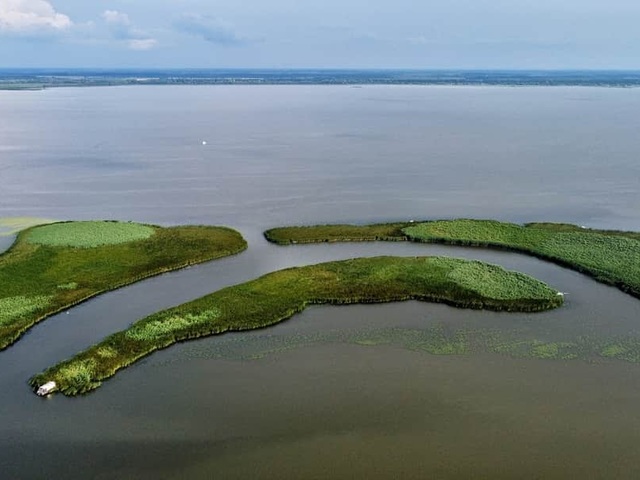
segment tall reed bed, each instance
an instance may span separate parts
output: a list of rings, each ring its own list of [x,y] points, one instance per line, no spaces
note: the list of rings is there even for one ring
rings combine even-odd
[[[427,222],[404,228],[403,232],[413,241],[496,248],[513,250],[525,253],[560,264],[588,275],[601,282],[612,285],[640,299],[640,235],[636,232],[624,232],[600,230],[591,230],[564,224],[549,224],[541,223],[522,225],[486,220],[465,220],[459,220]]]
[[[336,242],[344,241],[399,240],[513,250],[545,259],[588,275],[601,282],[614,286],[640,299],[640,232],[591,229],[564,223],[532,223],[521,225],[490,220],[457,219],[451,220],[365,225],[324,225],[301,227],[285,227],[268,230],[264,235],[268,240],[281,245],[301,243]]]

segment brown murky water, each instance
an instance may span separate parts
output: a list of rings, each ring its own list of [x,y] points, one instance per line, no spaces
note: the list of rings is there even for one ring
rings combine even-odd
[[[0,478],[145,478],[635,478],[640,458],[640,365],[592,356],[570,360],[519,358],[481,348],[464,355],[436,355],[393,341],[368,341],[394,332],[464,331],[471,338],[498,337],[510,341],[573,342],[583,339],[640,339],[638,301],[573,272],[516,254],[409,244],[310,245],[283,248],[267,244],[260,234],[264,228],[286,224],[467,216],[519,221],[556,220],[609,228],[640,229],[640,196],[636,188],[640,90],[569,88],[522,88],[288,87],[134,88],[0,92],[0,216],[37,216],[59,218],[119,218],[167,224],[186,223],[226,224],[239,228],[249,241],[250,249],[236,257],[164,275],[100,297],[42,323],[0,356]],[[279,268],[334,259],[379,254],[415,255],[446,254],[481,259],[530,273],[569,293],[564,309],[529,316],[460,310],[415,302],[379,306],[315,307],[274,328],[188,342],[158,353],[116,376],[94,394],[80,398],[36,398],[25,384],[30,375],[147,314]]]

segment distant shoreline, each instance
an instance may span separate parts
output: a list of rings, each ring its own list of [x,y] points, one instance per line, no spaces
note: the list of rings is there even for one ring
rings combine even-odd
[[[336,85],[357,86],[380,85],[445,86],[509,86],[566,87],[570,86],[620,88],[640,87],[640,71],[602,71],[480,70],[316,70],[306,69],[284,70],[254,69],[94,69],[8,69],[0,69],[0,90],[40,90],[49,88],[150,85]]]

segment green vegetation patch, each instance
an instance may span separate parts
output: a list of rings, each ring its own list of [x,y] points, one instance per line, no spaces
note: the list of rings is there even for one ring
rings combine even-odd
[[[395,327],[378,329],[321,331],[308,334],[239,336],[227,336],[215,342],[195,343],[183,351],[184,356],[191,358],[254,360],[296,349],[318,344],[341,343],[368,347],[391,346],[431,355],[465,355],[474,353],[487,352],[514,358],[562,361],[581,361],[594,362],[611,360],[640,363],[640,338],[631,335],[617,338],[580,337],[573,339],[532,338],[530,333],[517,328],[510,329],[452,328],[446,321],[433,324],[426,319],[424,328],[413,328]]]
[[[59,246],[85,248],[93,248],[101,246],[119,244],[147,239],[155,233],[155,228],[147,225],[125,222],[99,221],[82,221],[80,222],[69,222],[52,224],[38,227],[31,229],[26,238],[29,243],[52,246]]]
[[[499,270],[503,268],[495,265],[488,265],[484,263],[476,261],[457,266],[448,274],[448,277],[462,286],[485,296],[490,296],[494,298],[515,300],[523,295],[529,298],[548,298],[552,293],[551,289],[543,285],[531,283],[529,277],[521,273],[514,272],[506,278]]]
[[[591,276],[597,280],[617,287],[635,296],[640,298],[640,243],[635,232],[611,232],[583,229],[562,224],[555,228],[550,224],[531,224],[524,226],[488,220],[453,220],[428,222],[406,227],[403,231],[411,240],[428,242],[502,248],[524,252],[571,268]]]
[[[591,276],[599,281],[616,287],[640,299],[640,232],[590,229],[565,223],[531,223],[524,225],[488,220],[459,219],[438,221],[379,224],[361,226],[351,225],[324,225],[301,227],[283,227],[265,231],[265,237],[270,241],[283,245],[299,243],[384,240],[399,241],[405,240],[421,242],[504,249],[526,253],[573,269]],[[513,291],[507,287],[506,292]]]
[[[354,225],[332,225],[281,227],[268,230],[264,233],[266,239],[271,242],[282,245],[327,242],[384,241],[403,241],[407,239],[401,229],[412,224],[409,222],[397,223],[366,225],[362,226]]]
[[[459,307],[505,311],[534,312],[555,308],[563,304],[563,299],[553,289],[533,278],[495,266],[466,260],[438,257],[375,257],[327,263],[278,271],[246,283],[226,288],[186,304],[154,314],[135,323],[127,330],[113,334],[94,346],[32,378],[31,385],[38,386],[53,380],[62,392],[69,395],[90,391],[119,370],[156,350],[167,347],[178,341],[226,332],[261,328],[283,321],[312,304],[376,303],[409,300],[440,302]],[[413,346],[436,353],[457,353],[466,349],[466,339],[432,335],[429,340],[422,339]],[[461,283],[455,270],[470,268],[476,275]],[[505,295],[503,284],[518,290],[512,295]],[[104,355],[105,348],[111,355]]]
[[[640,340],[635,338],[619,338],[608,342],[600,347],[599,352],[600,356],[607,358],[621,360],[634,363],[640,363]]]
[[[571,360],[579,358],[588,358],[592,352],[580,343],[574,342],[563,342],[543,341],[535,339],[529,340],[504,340],[494,343],[489,342],[488,349],[494,352],[518,358],[532,358],[552,360]]]
[[[219,309],[210,309],[196,314],[188,313],[180,315],[173,315],[163,318],[156,319],[146,323],[137,324],[126,332],[126,337],[139,341],[154,341],[173,334],[173,333],[189,329],[199,324],[210,322],[216,319],[220,314]]]
[[[6,348],[38,321],[96,295],[164,272],[238,253],[246,248],[246,242],[238,232],[222,227],[187,226],[169,228],[114,222],[68,222],[33,228],[20,233],[14,245],[0,257],[0,349]],[[111,243],[89,247],[89,232],[104,231],[105,224]],[[61,246],[61,238],[70,239],[70,232],[78,233],[80,239],[71,246]],[[141,232],[154,233],[140,239]],[[123,240],[126,236],[130,240],[117,243],[116,238]],[[43,243],[33,241],[33,237],[43,239]],[[138,240],[130,241],[136,234]]]
[[[6,326],[35,312],[44,310],[48,307],[53,296],[39,295],[34,297],[19,296],[0,298],[0,327]]]

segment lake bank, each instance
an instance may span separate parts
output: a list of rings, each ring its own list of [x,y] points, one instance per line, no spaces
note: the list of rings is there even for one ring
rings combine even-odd
[[[324,225],[297,227],[283,227],[267,230],[264,234],[267,240],[280,245],[332,242],[371,241],[411,241],[510,250],[532,255],[590,276],[603,283],[614,286],[636,298],[640,297],[640,233],[586,228],[564,223],[532,223],[521,225],[490,220],[462,220],[451,220],[365,225]]]

